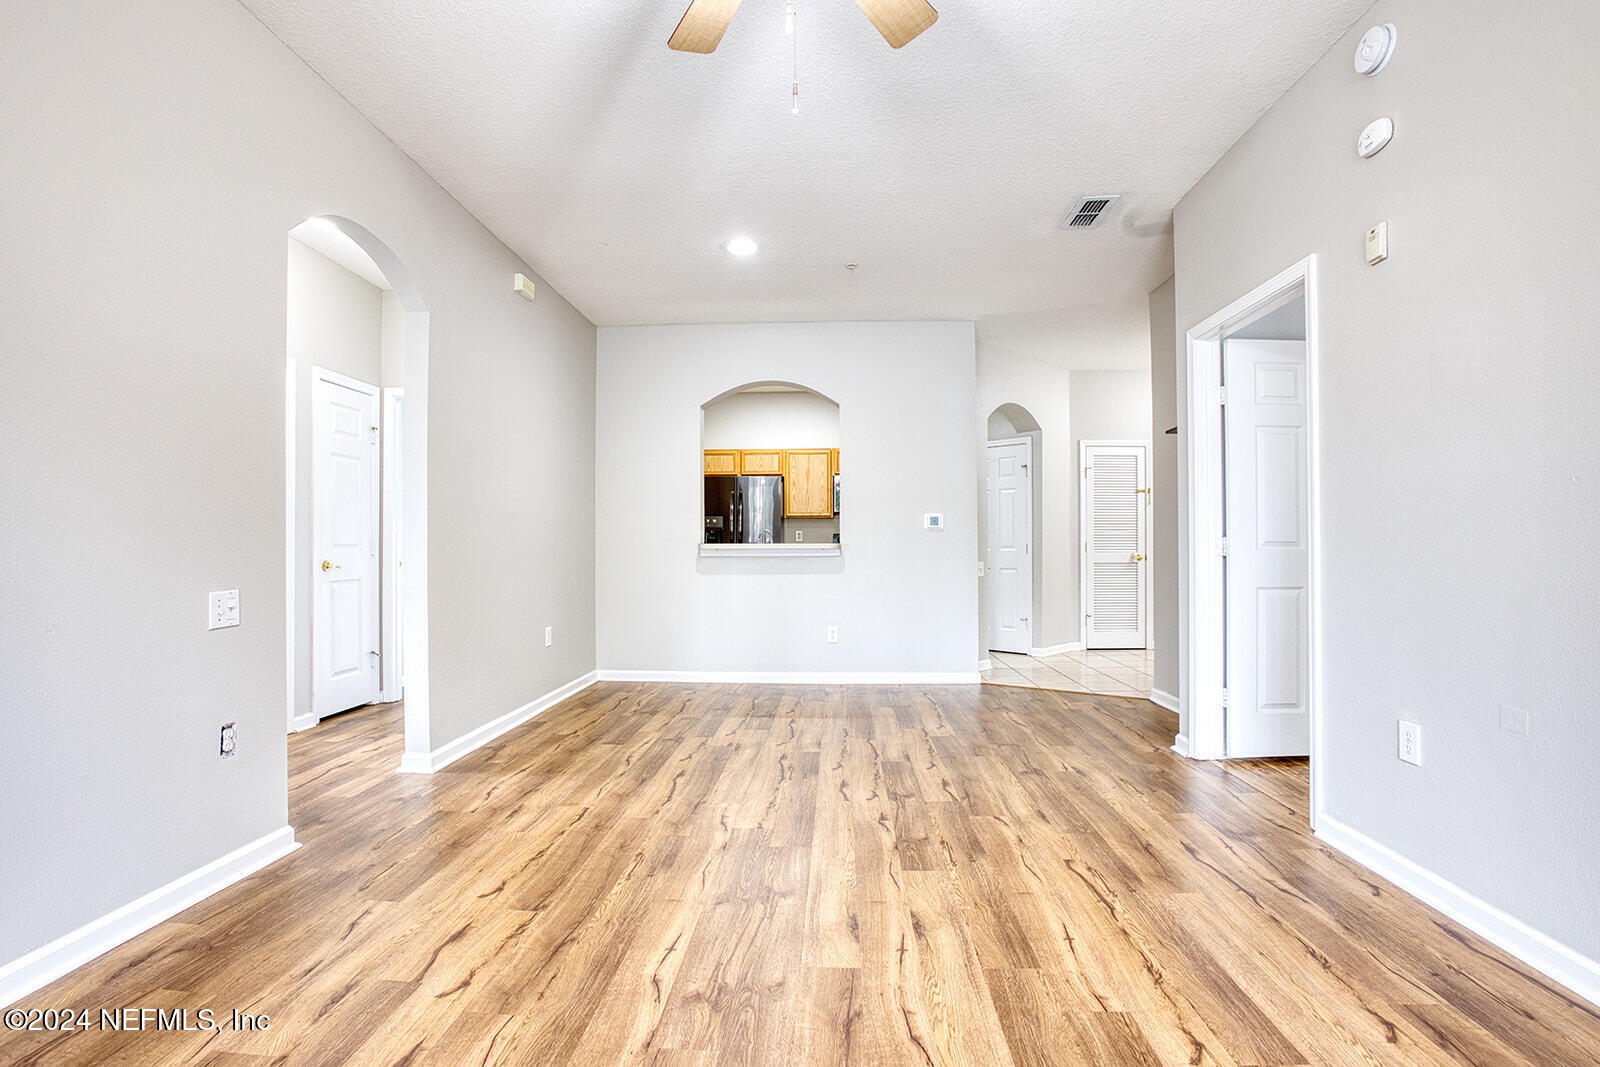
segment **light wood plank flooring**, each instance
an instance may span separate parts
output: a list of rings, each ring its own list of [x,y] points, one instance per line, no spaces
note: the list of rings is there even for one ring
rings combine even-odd
[[[0,1034],[0,1063],[863,1064],[1575,1064],[1600,1062],[1597,1012],[1318,843],[1306,830],[1304,763],[1196,764],[1172,755],[1173,717],[1145,701],[988,686],[908,688],[599,684],[433,777],[397,775],[401,715],[396,707],[340,718],[290,740],[291,816],[304,848],[27,999],[23,1006],[236,1008],[272,1017],[268,1032]]]

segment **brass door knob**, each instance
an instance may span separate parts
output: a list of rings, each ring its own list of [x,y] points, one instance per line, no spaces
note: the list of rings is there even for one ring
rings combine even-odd
[[[1141,562],[1145,560],[1146,556],[1142,554],[1136,554],[1133,558],[1135,562]]]
[[[325,559],[321,564],[321,570],[325,572],[331,569],[342,569],[341,565],[332,564],[330,561]]]

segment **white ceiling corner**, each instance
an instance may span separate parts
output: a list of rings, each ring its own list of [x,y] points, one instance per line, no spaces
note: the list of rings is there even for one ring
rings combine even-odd
[[[940,0],[938,23],[900,51],[889,49],[851,0],[800,0],[800,116],[789,114],[790,54],[782,0],[746,0],[716,54],[673,53],[665,45],[688,0],[451,0],[241,0],[253,13],[567,298],[598,324],[855,319],[978,318],[1140,298],[1171,274],[1170,210],[1214,162],[1369,7],[1369,0],[1204,0],[1176,5],[1107,0],[1002,4]],[[1063,232],[1058,223],[1082,195],[1123,194],[1094,230]],[[722,247],[738,231],[760,242],[757,256],[734,260]]]

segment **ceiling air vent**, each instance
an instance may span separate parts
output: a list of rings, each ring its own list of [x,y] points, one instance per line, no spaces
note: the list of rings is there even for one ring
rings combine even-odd
[[[1073,213],[1063,220],[1060,228],[1087,228],[1093,226],[1114,201],[1118,199],[1120,194],[1085,197],[1081,200]]]

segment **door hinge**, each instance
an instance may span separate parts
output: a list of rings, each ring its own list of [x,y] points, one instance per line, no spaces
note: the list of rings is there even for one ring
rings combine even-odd
[[[1221,705],[1225,710],[1229,705],[1229,693],[1228,689],[1224,688],[1221,691]]]
[[[1218,549],[1219,553],[1223,558],[1229,556],[1229,540],[1226,536],[1219,539]]]
[[[1217,404],[1226,406],[1228,402],[1228,391],[1226,385],[1217,387],[1215,395]]]

